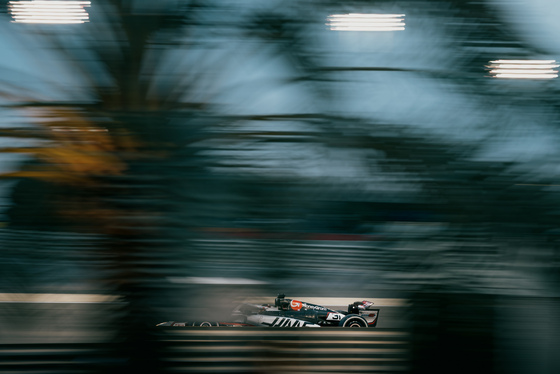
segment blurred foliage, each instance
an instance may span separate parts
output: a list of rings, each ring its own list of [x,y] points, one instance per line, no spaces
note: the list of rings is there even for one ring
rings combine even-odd
[[[36,141],[32,146],[5,148],[3,151],[30,156],[20,171],[5,174],[2,178],[35,179],[43,182],[19,182],[13,194],[10,223],[13,228],[74,229],[111,236],[118,242],[128,242],[126,253],[134,254],[139,239],[149,234],[172,243],[173,253],[198,234],[239,229],[237,221],[250,221],[249,226],[264,225],[266,230],[278,233],[271,236],[290,240],[298,237],[297,232],[334,230],[336,234],[364,233],[364,226],[374,230],[365,233],[389,238],[380,244],[385,248],[446,248],[453,253],[458,247],[464,253],[489,240],[501,248],[513,238],[523,238],[537,246],[556,244],[556,196],[529,186],[553,184],[555,180],[520,173],[515,162],[478,161],[474,156],[491,142],[461,142],[448,137],[416,131],[409,124],[388,124],[370,116],[361,116],[328,109],[337,100],[336,85],[346,79],[340,74],[357,72],[413,73],[420,78],[444,80],[458,92],[465,92],[490,107],[511,100],[515,92],[489,96],[487,92],[473,87],[490,85],[478,68],[492,58],[492,49],[472,48],[474,42],[512,43],[516,36],[506,28],[499,28],[496,12],[483,4],[448,1],[444,8],[433,2],[400,5],[435,19],[453,18],[459,21],[445,27],[453,36],[446,46],[456,55],[464,57],[455,71],[395,67],[326,65],[326,53],[317,47],[317,37],[308,29],[313,23],[306,15],[311,8],[317,14],[367,8],[371,1],[347,2],[342,8],[337,3],[302,2],[284,7],[252,6],[224,18],[221,13],[232,10],[233,5],[213,1],[170,2],[169,4],[152,6],[142,2],[98,1],[84,29],[71,36],[41,27],[30,33],[62,60],[78,81],[85,85],[88,100],[33,100],[33,93],[14,92],[8,85],[2,96],[14,103],[4,107],[30,115],[34,126],[2,130],[2,136]],[[306,98],[321,110],[306,113],[231,114],[207,87],[218,87],[227,74],[219,63],[229,56],[222,38],[226,35],[252,41],[266,48],[254,48],[255,57],[269,63],[281,57],[287,64],[289,74],[280,82],[287,85],[303,83],[308,87]],[[414,286],[432,282],[423,280],[425,273],[443,272],[435,282],[446,278],[454,287],[464,283],[462,278],[454,279],[462,265],[444,264],[443,257],[426,249],[427,257],[414,251],[401,251],[397,263],[405,275],[403,285]],[[341,154],[352,169],[364,164],[363,178],[305,178],[305,174],[315,172],[312,162],[308,167],[296,162],[310,157],[314,163],[321,153]],[[296,163],[285,172],[277,167],[283,160],[274,154],[290,153],[282,150],[283,145],[306,145],[311,156],[295,156]],[[441,227],[427,237],[408,232],[410,228]],[[372,269],[382,276],[385,271],[390,285],[398,276],[382,267]],[[521,54],[535,52],[521,43],[515,45]],[[161,272],[186,272],[183,264]],[[47,209],[40,215],[28,214],[39,207]],[[375,3],[390,10],[393,1]],[[298,126],[286,130],[279,128],[289,122]],[[502,249],[490,250],[492,262]],[[196,251],[196,244],[189,242],[187,251]],[[281,224],[265,224],[266,221],[283,220]],[[410,271],[418,272],[416,279],[410,279]],[[475,33],[469,25],[480,24]],[[241,229],[251,231],[263,228],[245,227]],[[474,264],[486,262],[483,255]],[[340,221],[335,225],[321,221]],[[183,58],[171,52],[181,51]]]
[[[369,73],[412,74],[415,78],[446,82],[454,93],[466,94],[489,112],[506,104],[539,109],[545,94],[536,89],[517,101],[518,91],[496,88],[484,77],[483,64],[495,57],[495,49],[473,48],[476,42],[512,46],[520,56],[537,53],[506,28],[496,28],[497,14],[481,3],[451,1],[403,2],[422,16],[458,21],[441,28],[450,34],[445,46],[458,65],[452,70],[389,66],[331,66],[315,35],[309,32],[310,26],[324,21],[321,15],[374,5],[392,7],[394,1],[317,2],[277,2],[277,6],[253,5],[234,12],[236,5],[217,1],[189,1],[150,5],[146,2],[108,0],[95,2],[89,23],[74,35],[40,27],[29,33],[61,61],[78,83],[63,88],[68,100],[48,99],[6,85],[2,93],[5,109],[23,114],[31,126],[0,129],[0,135],[24,141],[1,151],[26,155],[20,170],[3,174],[2,178],[19,180],[12,192],[8,229],[85,232],[103,237],[96,252],[90,249],[87,258],[94,261],[96,289],[122,295],[128,303],[115,323],[118,339],[134,343],[125,347],[143,366],[151,357],[148,331],[137,327],[156,317],[158,304],[170,302],[168,276],[246,274],[297,289],[337,275],[338,292],[389,287],[405,292],[427,289],[445,294],[461,291],[499,293],[517,292],[556,293],[558,282],[558,196],[550,189],[556,178],[524,170],[514,161],[477,160],[476,154],[509,131],[474,117],[490,135],[472,142],[415,128],[415,123],[389,123],[373,116],[335,110],[341,83],[358,79],[344,74]],[[266,77],[255,94],[300,84],[303,100],[309,103],[310,111],[264,113],[247,103],[242,113],[222,102],[221,90],[236,92],[225,62],[232,57],[228,37],[240,39],[263,66],[281,60],[287,73],[279,77]],[[311,246],[340,241],[347,249],[326,249],[318,256]],[[76,87],[85,89],[81,98],[73,97]],[[186,297],[197,292],[187,287],[180,292]],[[558,116],[556,104],[550,106],[554,119]],[[252,80],[244,76],[240,86]]]

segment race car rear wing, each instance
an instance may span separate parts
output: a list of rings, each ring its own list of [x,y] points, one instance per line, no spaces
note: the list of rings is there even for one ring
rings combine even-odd
[[[361,311],[369,309],[373,304],[374,303],[369,301],[363,300],[365,301],[357,301],[353,303],[348,305],[348,313],[353,314],[359,314],[360,312]]]

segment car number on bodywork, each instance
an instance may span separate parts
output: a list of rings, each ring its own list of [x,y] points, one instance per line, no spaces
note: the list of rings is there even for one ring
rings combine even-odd
[[[341,313],[337,313],[329,312],[326,319],[328,321],[341,321],[345,316],[345,315]]]

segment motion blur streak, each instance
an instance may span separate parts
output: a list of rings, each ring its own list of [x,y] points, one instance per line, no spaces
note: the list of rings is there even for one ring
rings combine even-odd
[[[81,294],[24,294],[26,293],[18,294],[12,294],[0,293],[0,303],[95,303],[116,302],[119,300],[119,296],[105,295]]]
[[[409,337],[407,332],[389,329],[371,331],[350,329],[346,330],[331,329],[319,331],[307,331],[300,329],[275,328],[270,330],[251,328],[238,331],[223,329],[208,330],[203,328],[179,329],[165,329],[160,334],[167,341],[162,353],[166,363],[175,369],[191,373],[250,373],[257,372],[338,373],[357,372],[380,373],[409,373]]]
[[[0,373],[89,374],[220,372],[233,374],[314,371],[318,373],[405,372],[412,374],[560,374],[560,111],[560,43],[559,0],[169,0],[5,1],[0,27]],[[345,317],[330,315],[333,328],[251,329],[244,313],[233,313],[242,299],[272,304],[279,293],[346,312],[350,301],[374,301],[377,325],[354,331],[335,324]],[[164,321],[225,322],[224,326],[203,329],[158,325]],[[84,24],[55,25],[63,20]],[[53,22],[46,25],[21,22]]]
[[[57,24],[67,24],[88,22],[89,16],[84,7],[88,7],[92,4],[88,1],[41,1],[34,0],[30,1],[9,1],[10,12],[16,23],[34,23]]]
[[[523,79],[551,79],[556,78],[559,76],[556,74],[546,74],[532,73],[528,74],[518,73],[508,73],[510,74],[503,72],[505,73],[495,73],[495,77],[498,78],[502,78]]]
[[[330,30],[345,31],[396,31],[405,29],[404,14],[340,14],[338,15],[332,15],[328,17],[329,22],[326,24],[330,26]]]
[[[551,69],[559,67],[555,60],[497,60],[493,61],[490,61],[490,65],[486,66],[490,69],[490,74],[497,78],[526,79],[552,79],[558,77],[558,71]]]

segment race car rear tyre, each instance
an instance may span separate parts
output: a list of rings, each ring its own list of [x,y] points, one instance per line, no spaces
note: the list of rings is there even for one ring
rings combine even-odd
[[[367,328],[368,326],[367,321],[363,318],[357,315],[348,315],[340,321],[339,326],[343,327],[358,328]]]

